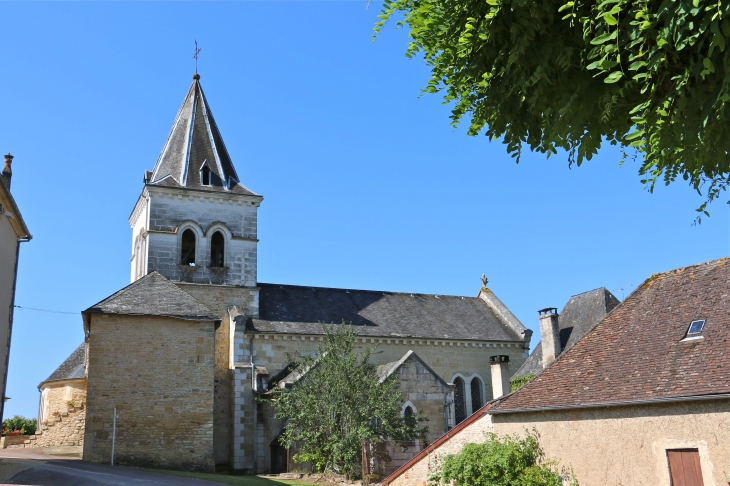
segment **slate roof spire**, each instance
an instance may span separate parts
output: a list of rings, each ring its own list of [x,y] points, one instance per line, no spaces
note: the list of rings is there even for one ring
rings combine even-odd
[[[145,177],[145,182],[152,185],[160,185],[218,192],[228,192],[251,195],[257,195],[242,185],[230,158],[200,83],[200,75],[194,74],[192,84],[177,114],[170,133],[151,174]]]

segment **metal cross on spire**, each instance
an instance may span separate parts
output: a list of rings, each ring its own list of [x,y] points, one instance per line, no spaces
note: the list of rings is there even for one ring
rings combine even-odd
[[[196,69],[196,75],[198,72],[198,58],[199,54],[202,49],[203,48],[198,48],[197,40],[195,40],[195,53],[193,57],[195,59]]]

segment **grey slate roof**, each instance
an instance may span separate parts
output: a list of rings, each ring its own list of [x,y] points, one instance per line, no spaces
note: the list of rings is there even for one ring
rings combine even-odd
[[[38,385],[39,390],[44,384],[51,382],[76,379],[83,379],[85,376],[85,343],[82,343],[49,377]]]
[[[362,328],[357,330],[361,336],[373,336],[395,338],[415,338],[514,341],[523,341],[522,337],[502,323],[481,299],[468,297],[401,293],[270,284],[259,284],[260,290],[259,310],[260,317],[249,322],[250,330],[260,332],[306,334],[324,334],[320,323],[333,324],[348,323]]]
[[[615,307],[621,302],[609,291],[604,287],[573,296],[569,300],[559,315],[559,324],[562,353],[576,343],[592,329]],[[529,375],[537,375],[543,370],[541,341],[536,346],[531,355],[512,377],[521,377]]]
[[[377,366],[376,374],[379,384],[383,382],[404,364],[410,360],[417,360],[437,379],[445,386],[449,387],[454,385],[450,385],[418,356],[413,350],[409,350],[401,359]]]
[[[172,187],[181,187],[214,192],[227,192],[248,195],[257,195],[242,185],[230,158],[199,81],[199,75],[193,82],[176,117],[171,131],[155,166],[148,184]],[[211,185],[207,186],[201,184],[200,170],[206,162],[211,171]],[[174,180],[164,179],[170,175]]]
[[[191,320],[221,320],[211,310],[191,295],[185,292],[173,283],[157,272],[152,272],[84,311],[83,314],[96,313],[161,316],[165,316]]]

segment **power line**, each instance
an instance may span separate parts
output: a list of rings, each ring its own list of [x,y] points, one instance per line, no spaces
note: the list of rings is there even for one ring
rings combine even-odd
[[[69,312],[52,310],[42,309],[36,308],[24,307],[17,305],[13,307],[18,308],[24,310],[28,310],[44,312],[51,313],[64,314],[73,315],[77,315],[80,313],[76,312]]]

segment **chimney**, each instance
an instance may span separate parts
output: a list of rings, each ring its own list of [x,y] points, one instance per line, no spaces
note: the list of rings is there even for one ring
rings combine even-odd
[[[7,187],[9,191],[10,189],[12,174],[11,164],[14,157],[9,153],[5,155],[5,164],[4,168],[2,172],[2,176]]]
[[[505,355],[490,356],[491,375],[493,399],[495,399],[510,393],[510,379],[508,362],[509,364],[509,356]]]
[[[561,346],[559,332],[559,316],[556,308],[546,308],[538,311],[539,315],[540,326],[543,369],[552,364],[562,351]]]

